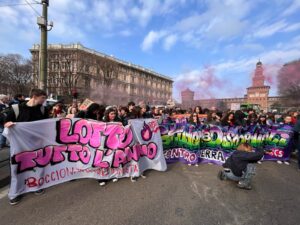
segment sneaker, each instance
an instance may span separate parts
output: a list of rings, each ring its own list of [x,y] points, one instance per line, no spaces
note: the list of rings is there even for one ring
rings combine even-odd
[[[218,173],[218,178],[223,181],[224,179],[225,181],[226,177],[223,170],[220,170]]]
[[[290,165],[291,164],[287,161],[284,161],[285,166],[286,165]]]
[[[101,186],[105,186],[106,184],[106,182],[104,181],[100,181],[99,184]]]
[[[144,179],[146,179],[146,176],[142,173],[140,176]]]
[[[262,162],[260,161],[256,162],[259,164],[262,164]]]
[[[113,183],[114,181],[114,183],[118,181],[118,178],[114,178],[112,181]]]
[[[250,184],[247,184],[243,182],[239,181],[237,185],[238,188],[247,190],[251,190],[252,188]]]
[[[133,183],[137,181],[137,177],[130,177],[131,182],[133,182]]]
[[[188,166],[192,166],[191,165],[189,162]]]
[[[200,165],[196,164],[194,165],[197,167]]]
[[[11,199],[9,201],[10,205],[15,205],[19,203],[21,201],[22,197],[21,195],[19,196],[15,197],[17,198]]]
[[[45,191],[44,189],[40,189],[40,190],[34,192],[35,195],[40,196],[38,195],[42,195],[46,192]]]
[[[277,161],[278,164],[282,164],[282,161],[278,160]]]

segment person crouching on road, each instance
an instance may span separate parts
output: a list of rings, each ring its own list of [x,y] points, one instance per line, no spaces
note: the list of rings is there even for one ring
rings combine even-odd
[[[236,151],[232,153],[232,154],[226,161],[223,165],[224,169],[219,172],[218,176],[220,180],[232,180],[238,182],[237,187],[248,190],[252,189],[251,185],[251,181],[255,173],[256,168],[255,164],[263,157],[264,153],[263,149],[258,149],[255,153],[251,147],[248,143],[244,143],[239,145]]]

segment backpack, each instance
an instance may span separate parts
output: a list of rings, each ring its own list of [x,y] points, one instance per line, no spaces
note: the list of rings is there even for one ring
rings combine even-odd
[[[8,107],[6,108],[4,108],[0,113],[0,123],[4,123],[5,120],[9,111],[10,111],[10,108]]]
[[[18,117],[20,112],[19,108],[19,104],[13,104],[12,107],[13,110],[16,118],[16,121]],[[45,107],[42,105],[40,109],[42,113],[43,116],[45,113]]]

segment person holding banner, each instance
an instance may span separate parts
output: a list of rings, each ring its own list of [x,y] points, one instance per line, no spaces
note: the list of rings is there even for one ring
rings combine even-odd
[[[296,144],[295,142],[296,146],[296,147],[298,151],[298,169],[300,172],[300,119],[298,115],[297,121],[293,129],[294,131],[295,138]]]
[[[201,106],[196,106],[193,111],[195,113],[198,115],[199,113],[199,115],[202,114],[203,114],[203,110],[202,110]]]
[[[119,110],[119,117],[123,125],[124,126],[128,125],[129,116],[128,118],[129,111],[127,107],[120,107]]]
[[[197,126],[201,125],[201,123],[197,113],[192,113],[189,119],[189,123],[192,125]]]
[[[47,94],[43,90],[37,89],[32,89],[30,95],[30,100],[27,102],[21,103],[20,105],[16,104],[12,106],[11,110],[9,111],[5,121],[4,127],[9,128],[16,124],[14,123],[17,122],[30,122],[49,118],[49,114],[47,109],[46,108],[43,104],[44,104],[47,98]],[[15,198],[10,200],[10,205],[15,205],[19,203],[22,198],[22,195],[19,195],[19,196]],[[35,192],[36,195],[40,195],[44,193],[44,192],[43,188]]]
[[[85,111],[83,110],[78,112],[78,115],[77,113],[76,118],[80,118],[89,119],[98,120],[99,118],[98,114],[99,114],[101,108],[99,104],[95,103],[92,103],[92,104],[88,106],[88,107]]]
[[[113,107],[107,107],[107,108],[104,114],[103,121],[104,122],[120,122],[121,124],[121,119],[119,118],[117,109]]]
[[[8,96],[4,95],[0,95],[0,150],[5,147],[6,147],[6,139],[2,134],[4,130],[4,125],[5,119],[9,110],[8,104]]]
[[[226,114],[224,118],[222,119],[221,124],[223,126],[229,126],[231,127],[235,125],[234,117],[234,113],[232,112],[228,112],[230,113]]]
[[[253,109],[249,109],[248,114],[247,121],[247,125],[256,125],[257,123],[258,116],[257,115]]]
[[[140,103],[141,110],[141,114],[143,118],[153,118],[153,116],[150,110],[150,107],[147,105],[143,103],[141,105]]]
[[[107,107],[107,108],[104,114],[103,122],[117,122],[121,123],[121,121],[118,116],[117,113],[117,109],[113,107]],[[98,180],[98,182],[100,186],[105,186],[107,181],[110,181],[108,180],[100,180],[102,179]],[[114,182],[117,182],[118,180],[119,179],[115,178],[111,180]]]
[[[280,124],[284,127],[282,128],[287,127],[293,127],[292,120],[291,116],[287,114],[288,115],[284,115],[283,118],[283,120],[284,118],[283,123]],[[283,164],[284,163],[286,165],[290,165],[290,164],[289,160],[282,161],[280,160],[275,161],[279,164]],[[289,157],[287,158],[290,158],[290,154],[288,155]]]
[[[248,143],[243,143],[238,146],[237,151],[233,152],[232,154],[226,161],[223,165],[224,169],[218,172],[218,176],[220,180],[230,180],[238,182],[237,187],[248,190],[252,189],[251,185],[251,181],[255,173],[256,167],[254,163],[258,162],[263,156],[265,152],[261,149],[257,149],[256,153]]]
[[[216,111],[210,111],[210,113],[208,115],[207,120],[207,124],[216,125],[217,125],[217,126],[221,124],[221,118],[217,115]]]
[[[134,102],[133,103],[132,101],[128,103],[127,108],[128,106],[128,112],[129,110],[128,115],[129,118],[133,116],[134,112],[133,113],[135,106],[136,106]]]

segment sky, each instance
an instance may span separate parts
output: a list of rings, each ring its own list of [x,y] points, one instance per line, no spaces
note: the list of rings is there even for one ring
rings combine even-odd
[[[170,77],[174,80],[173,93],[175,100],[180,101],[180,91],[186,88],[193,90],[198,99],[209,98],[242,97],[246,92],[246,88],[251,85],[251,80],[257,61],[261,60],[264,66],[266,79],[266,84],[271,86],[271,95],[277,95],[277,85],[276,76],[278,71],[284,63],[294,60],[300,59],[300,0],[161,0],[50,0],[48,11],[49,21],[53,21],[54,27],[48,34],[48,43],[59,43],[63,44],[80,43],[86,47],[153,70],[157,72]],[[40,42],[40,32],[35,18],[41,13],[41,5],[33,4],[32,8],[25,4],[26,0],[0,0],[0,54],[17,53],[29,58],[32,45]],[[34,0],[27,0],[30,4],[38,2]],[[8,6],[15,3],[23,5]]]

